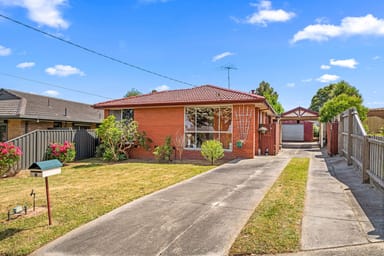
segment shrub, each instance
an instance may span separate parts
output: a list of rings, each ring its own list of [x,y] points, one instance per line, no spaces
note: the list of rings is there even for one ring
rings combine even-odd
[[[49,160],[54,159],[58,159],[60,162],[65,163],[74,161],[76,154],[76,152],[74,144],[67,141],[65,141],[64,144],[54,143],[50,143],[48,146],[46,153],[46,159]]]
[[[213,165],[215,161],[224,157],[224,150],[222,145],[221,142],[220,142],[216,140],[206,140],[208,141],[204,141],[201,147],[201,153],[206,160],[210,161],[212,165]]]
[[[173,152],[173,149],[171,145],[171,138],[172,137],[168,136],[165,139],[165,141],[164,145],[159,146],[155,148],[153,153],[155,157],[158,161],[168,161],[168,163],[171,159],[171,156]]]
[[[122,121],[116,121],[114,116],[110,115],[107,118],[103,120],[102,124],[95,130],[102,144],[99,146],[98,153],[102,155],[103,159],[109,161],[116,161],[123,160],[129,158],[130,152],[134,149],[140,146],[147,150],[149,149],[149,144],[152,142],[151,139],[146,136],[145,132],[140,132],[138,129],[138,123],[134,121],[120,120]]]
[[[13,145],[12,143],[0,142],[0,177],[7,173],[17,162],[22,154],[22,152],[19,147]]]

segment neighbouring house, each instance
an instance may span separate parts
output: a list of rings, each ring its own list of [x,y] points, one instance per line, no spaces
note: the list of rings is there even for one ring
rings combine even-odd
[[[172,90],[159,92],[108,101],[95,104],[95,108],[104,110],[104,116],[114,115],[117,120],[126,119],[132,119],[138,122],[140,130],[146,132],[147,136],[153,140],[152,146],[164,144],[165,136],[171,136],[174,144],[176,136],[184,139],[183,159],[201,159],[200,149],[203,142],[210,139],[215,139],[221,142],[225,150],[226,159],[237,158],[252,158],[257,154],[259,147],[262,154],[266,153],[273,155],[278,153],[280,147],[279,126],[276,113],[263,96],[231,90],[209,85],[205,85],[188,89]],[[137,158],[153,158],[153,153],[139,149],[134,151],[132,157]],[[259,131],[260,126],[264,128]]]
[[[319,114],[316,112],[299,106],[295,108],[281,114],[281,119],[280,119],[282,126],[282,142],[312,142],[314,139],[314,125],[319,127]]]
[[[7,89],[0,89],[0,140],[3,141],[9,140],[37,129],[93,129],[103,121],[103,111],[95,109],[86,104],[39,95]]]
[[[364,122],[368,127],[369,132],[372,133],[380,133],[382,128],[383,130],[384,128],[384,108],[375,108],[373,109],[369,109],[367,114],[367,118]]]

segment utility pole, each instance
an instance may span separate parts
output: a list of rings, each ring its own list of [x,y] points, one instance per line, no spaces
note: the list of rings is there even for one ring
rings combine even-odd
[[[228,87],[229,90],[230,88],[230,70],[236,70],[237,68],[232,65],[225,65],[227,66],[223,66],[222,68],[227,70]]]

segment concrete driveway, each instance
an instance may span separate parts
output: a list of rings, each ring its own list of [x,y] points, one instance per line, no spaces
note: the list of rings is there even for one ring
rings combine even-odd
[[[195,255],[226,255],[231,245],[250,216],[290,159],[285,153],[278,156],[261,157],[226,164],[206,173],[139,199],[123,206],[67,234],[36,251],[31,255]]]

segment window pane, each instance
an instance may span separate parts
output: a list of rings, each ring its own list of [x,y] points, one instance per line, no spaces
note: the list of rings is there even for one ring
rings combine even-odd
[[[122,120],[121,119],[121,110],[109,110],[109,115],[111,115],[115,116],[115,120],[118,121]]]
[[[132,109],[123,109],[122,112],[122,119],[129,121],[135,120],[134,119],[134,110]]]
[[[195,131],[195,108],[186,108],[185,111],[185,131]]]
[[[196,138],[196,134],[194,133],[186,133],[185,136],[185,148],[196,148],[196,143],[195,145]]]
[[[231,132],[232,128],[232,111],[231,107],[221,107],[220,110],[220,131],[222,131]]]
[[[214,138],[214,134],[212,133],[197,133],[196,146],[197,148],[201,148],[202,143],[207,140],[213,140]]]
[[[196,108],[196,119],[197,131],[213,131],[214,115],[214,108],[210,108],[206,107],[208,108]]]

